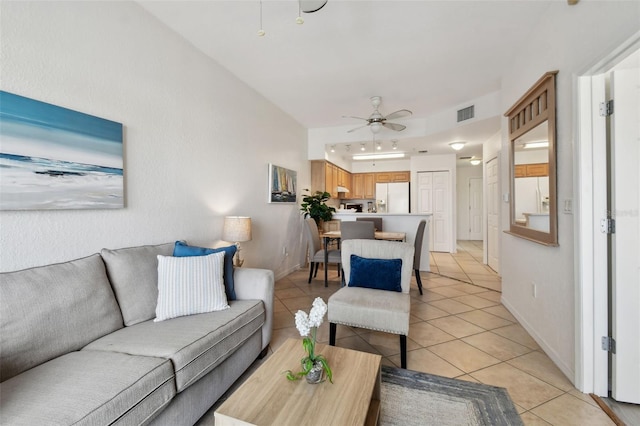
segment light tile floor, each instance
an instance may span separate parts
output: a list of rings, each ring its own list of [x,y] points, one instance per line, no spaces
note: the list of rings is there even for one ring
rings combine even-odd
[[[614,424],[588,395],[580,393],[554,364],[500,302],[501,280],[491,269],[482,264],[482,242],[459,241],[457,254],[431,253],[431,273],[421,273],[425,293],[421,296],[412,277],[412,300],[410,332],[407,340],[409,369],[470,381],[505,387],[508,391],[526,425],[610,425]],[[308,269],[297,271],[278,281],[275,292],[274,327],[271,349],[275,350],[289,337],[300,338],[294,324],[294,315],[298,308],[308,312],[314,298],[320,296],[326,301],[341,285],[334,268],[329,271],[329,288],[324,288],[322,271],[318,271],[318,278],[307,284]],[[382,355],[384,365],[400,366],[399,341],[397,336],[355,328],[338,326],[336,345]],[[328,343],[328,324],[325,320],[318,333],[319,342]]]

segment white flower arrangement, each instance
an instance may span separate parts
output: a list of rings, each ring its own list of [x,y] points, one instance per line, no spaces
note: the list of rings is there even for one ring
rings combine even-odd
[[[324,356],[315,353],[317,328],[322,324],[324,316],[327,311],[327,306],[321,297],[317,297],[313,302],[309,315],[300,309],[295,315],[295,325],[303,339],[303,345],[308,355],[301,360],[302,372],[294,373],[289,370],[286,372],[288,380],[296,380],[308,374],[312,369],[316,363],[321,364],[331,383],[332,381],[332,372]]]

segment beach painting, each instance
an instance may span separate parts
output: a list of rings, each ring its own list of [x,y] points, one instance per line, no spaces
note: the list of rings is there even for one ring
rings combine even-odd
[[[269,164],[269,203],[294,203],[298,200],[296,196],[297,190],[297,172],[289,169],[271,164]]]
[[[6,92],[0,90],[0,210],[100,209],[115,209],[124,207],[123,153],[123,128],[122,124]]]

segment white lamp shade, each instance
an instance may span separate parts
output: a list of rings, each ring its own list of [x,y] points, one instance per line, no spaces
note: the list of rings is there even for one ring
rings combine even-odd
[[[251,225],[251,217],[233,216],[226,216],[224,222],[222,236],[222,240],[232,242],[243,242],[252,240]]]

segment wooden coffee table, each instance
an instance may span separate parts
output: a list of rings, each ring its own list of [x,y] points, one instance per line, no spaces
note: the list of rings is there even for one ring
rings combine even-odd
[[[318,384],[308,384],[304,379],[292,382],[287,380],[283,372],[287,370],[300,371],[300,361],[305,355],[301,339],[289,339],[258,368],[214,413],[215,426],[236,425],[374,425],[378,423],[380,408],[381,356],[327,345],[317,345],[316,352],[325,356],[333,372],[333,384],[328,381]]]

